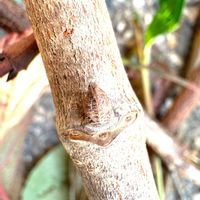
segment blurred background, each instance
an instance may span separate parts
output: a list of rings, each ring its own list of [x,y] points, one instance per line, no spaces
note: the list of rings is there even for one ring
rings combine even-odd
[[[50,90],[41,59],[35,44],[34,38],[29,37],[31,32],[29,23],[25,14],[23,2],[11,0],[0,0],[0,54],[0,94],[0,199],[5,200],[13,199],[36,200],[56,200],[77,200],[87,200],[83,187],[81,179],[68,156],[67,156],[56,135],[54,108]],[[184,149],[184,159],[196,168],[200,169],[200,58],[200,0],[106,0],[115,33],[127,74],[134,90],[147,113],[169,131],[169,135]],[[148,150],[157,187],[161,199],[172,200],[196,200],[200,199],[200,184],[185,176],[175,173],[166,162],[163,162],[164,158],[156,153],[149,145]],[[4,52],[13,56],[17,51],[23,62],[15,61],[16,56],[11,57],[16,63],[16,69],[9,68],[5,73],[2,69],[7,61],[3,56]],[[14,45],[23,41],[30,46],[24,47],[22,43]]]

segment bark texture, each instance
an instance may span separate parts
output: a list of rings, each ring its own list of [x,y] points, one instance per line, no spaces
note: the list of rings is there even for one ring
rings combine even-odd
[[[38,50],[36,42],[34,37],[32,33],[31,35],[30,35],[11,45],[5,48],[4,49],[2,53],[0,53],[0,77],[4,76],[5,74],[9,73],[8,80],[7,78],[8,81],[16,77],[17,73],[21,70],[26,69],[35,56],[38,54]]]
[[[0,27],[4,29],[9,32],[17,32],[22,33],[26,29],[30,27],[30,25],[25,12],[14,0],[0,0]]]
[[[85,186],[89,199],[151,199],[153,200],[158,199],[148,158],[145,145],[146,138],[141,128],[142,114],[142,110],[128,80],[123,66],[114,35],[110,19],[106,7],[105,2],[101,0],[26,0],[26,7],[32,24],[35,37],[45,65],[53,96],[56,112],[57,131],[60,139],[79,170],[84,180]]]

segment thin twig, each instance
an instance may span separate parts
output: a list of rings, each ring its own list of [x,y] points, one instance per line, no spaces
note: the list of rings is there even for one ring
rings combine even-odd
[[[172,106],[162,120],[162,125],[166,128],[172,133],[170,134],[174,134],[180,125],[190,114],[194,108],[194,107],[198,105],[200,96],[200,89],[199,91],[200,83],[200,65],[199,67],[191,71],[189,78],[190,81],[194,81],[192,82],[196,85],[196,89],[195,87],[194,90],[187,89],[189,88],[183,90],[180,94],[175,100]]]
[[[178,144],[178,143],[175,139],[175,138],[170,137],[168,133],[163,129],[154,121],[146,115],[145,116],[145,129],[147,136],[147,143],[162,159],[166,164],[168,168],[171,172],[177,171],[179,175],[193,181],[198,185],[200,185],[200,171],[196,168],[189,162],[187,157],[188,153],[188,150],[182,146]]]
[[[159,69],[156,67],[150,66],[152,67],[140,66],[130,66],[133,68],[137,70],[141,70],[139,69],[144,68],[151,70],[157,75],[162,78],[175,83],[178,84],[178,85],[188,89],[189,90],[193,91],[194,92],[200,92],[200,90],[199,86],[195,84],[192,80],[186,80],[182,78],[169,73]]]
[[[198,6],[198,15],[196,19],[196,22],[193,29],[193,32],[189,48],[188,47],[188,52],[184,60],[184,66],[182,68],[182,77],[186,77],[188,73],[190,70],[191,69],[197,65],[199,65],[200,63],[199,57],[200,53],[200,3]]]

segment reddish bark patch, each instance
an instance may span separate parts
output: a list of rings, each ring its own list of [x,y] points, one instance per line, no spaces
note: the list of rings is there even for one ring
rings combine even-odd
[[[74,30],[73,28],[68,28],[70,29],[66,29],[64,32],[64,36],[67,37],[73,34]]]

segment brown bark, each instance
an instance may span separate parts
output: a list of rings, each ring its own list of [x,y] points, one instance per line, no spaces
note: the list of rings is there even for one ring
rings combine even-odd
[[[20,70],[26,69],[28,65],[37,54],[38,52],[38,48],[34,37],[33,34],[32,34],[24,38],[17,42],[5,48],[1,54],[0,55],[0,77],[4,76],[5,74],[9,73],[8,80],[7,78],[8,81],[14,78]]]
[[[0,0],[0,27],[1,27],[7,31],[10,32],[17,32],[21,33],[22,32],[26,29],[30,27],[30,25],[25,12],[14,0]]]
[[[194,68],[192,67],[197,67],[200,63],[200,29],[200,3],[198,6],[198,13],[196,19],[196,21],[193,28],[193,32],[190,44],[188,48],[188,51],[186,56],[185,57],[184,62],[184,66],[182,68],[181,73],[182,77],[187,77],[188,73]]]
[[[195,91],[187,88],[183,89],[183,90],[175,100],[172,106],[169,110],[165,116],[162,121],[162,125],[168,130],[169,130],[171,134],[174,134],[180,125],[189,115],[194,108],[194,107],[198,105],[199,101],[200,93],[198,88],[200,87],[200,67],[196,67],[198,68],[194,69],[190,72],[188,80],[192,82],[196,85],[197,89],[196,93]]]
[[[45,66],[50,84],[56,110],[56,117],[58,134],[67,151],[71,156],[75,164],[83,177],[84,183],[89,199],[151,199],[153,200],[158,199],[148,158],[145,145],[145,134],[141,128],[142,114],[141,108],[129,83],[121,60],[109,17],[104,1],[100,0],[63,0],[55,1],[33,0],[26,0],[26,7],[31,20],[34,32]]]

